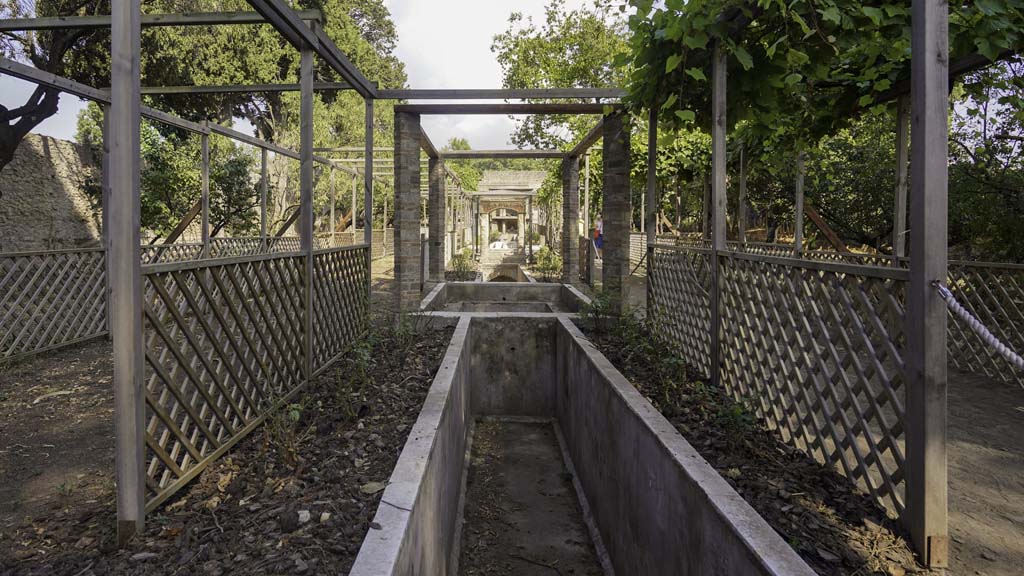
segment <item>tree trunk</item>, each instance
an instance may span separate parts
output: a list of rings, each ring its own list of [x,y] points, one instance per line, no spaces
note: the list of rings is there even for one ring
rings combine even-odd
[[[12,161],[17,148],[26,135],[43,121],[57,113],[60,92],[55,89],[38,86],[25,104],[18,108],[10,110],[0,104],[0,171]]]

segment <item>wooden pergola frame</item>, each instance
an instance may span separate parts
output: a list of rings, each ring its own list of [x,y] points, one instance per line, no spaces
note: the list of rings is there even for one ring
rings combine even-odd
[[[364,191],[366,223],[372,222],[374,104],[375,99],[609,99],[622,97],[622,91],[591,89],[539,91],[493,90],[381,90],[367,79],[323,31],[317,14],[296,12],[281,0],[247,0],[256,13],[142,15],[137,0],[112,0],[111,16],[24,19],[0,22],[0,31],[111,27],[111,85],[109,93],[8,61],[0,63],[0,71],[108,104],[109,174],[108,255],[111,296],[111,331],[113,335],[118,527],[121,542],[142,529],[145,515],[143,363],[142,272],[139,256],[140,119],[145,116],[202,134],[219,133],[236,138],[239,134],[226,128],[186,121],[140,105],[140,27],[269,23],[301,53],[299,90],[301,97],[299,162],[301,166],[299,225],[307,275],[311,273],[313,249],[313,162],[331,162],[313,155],[313,59],[319,57],[344,79],[344,89],[354,89],[365,101]],[[909,158],[911,191],[910,222],[911,245],[906,322],[906,508],[903,518],[916,550],[928,566],[945,566],[948,560],[946,449],[946,307],[933,284],[945,281],[947,270],[947,118],[951,67],[948,61],[948,7],[942,0],[912,1],[912,76],[906,88],[911,92],[909,114],[904,110],[898,122],[903,139],[909,122],[915,139]],[[720,352],[719,255],[726,250],[726,54],[716,43],[712,69],[712,185],[711,190],[712,380],[717,383]],[[562,103],[484,104],[396,104],[396,114],[605,114],[623,109],[620,103]],[[649,158],[644,217],[649,246],[654,235],[657,109],[651,110]],[[197,93],[203,90],[246,91],[243,86],[222,87],[166,87],[167,93]],[[599,125],[565,159],[577,158],[602,134]],[[293,85],[251,86],[248,91],[293,90]],[[442,157],[424,135],[421,144],[433,160]],[[313,288],[307,282],[302,299],[309,310]],[[313,374],[307,340],[305,376]],[[896,195],[897,217],[908,200]],[[366,225],[364,242],[371,243],[372,226]],[[277,151],[272,144],[259,141],[261,149]],[[908,157],[900,146],[900,163]]]

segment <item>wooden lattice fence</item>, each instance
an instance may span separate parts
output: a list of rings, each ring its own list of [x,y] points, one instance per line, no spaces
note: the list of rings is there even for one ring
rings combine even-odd
[[[202,258],[203,250],[203,244],[199,243],[176,243],[172,244],[151,244],[143,245],[140,249],[140,254],[143,264],[152,264],[168,262],[178,262],[196,260]]]
[[[1019,353],[1024,353],[1024,265],[950,261],[947,284],[959,302],[1006,345]],[[960,318],[951,314],[948,324],[949,358],[952,365],[961,370],[985,374],[994,379],[1024,386],[1024,372],[1015,368],[988,345]]]
[[[90,249],[13,253],[0,256],[0,360],[11,359],[79,342],[105,334],[107,330],[107,286],[104,250]]]
[[[710,374],[710,282],[709,267],[710,251],[699,248],[688,248],[659,244],[650,248],[648,264],[648,314],[653,332],[670,344],[693,367],[706,377]]]
[[[365,330],[368,316],[369,296],[369,250],[364,246],[335,248],[316,252],[313,259],[313,365],[316,370],[320,370],[345,351],[355,338]]]
[[[789,245],[756,245],[741,251],[724,251],[719,253],[721,338],[720,377],[723,386],[791,444],[824,462],[836,466],[888,509],[900,514],[905,507],[905,431],[904,317],[905,289],[910,276],[903,259],[894,267],[890,256],[810,252],[803,259],[793,258]],[[711,376],[710,250],[659,244],[649,247],[649,316],[653,331],[705,377]],[[949,262],[948,284],[959,301],[1011,348],[1024,350],[1024,265]],[[1010,382],[1024,382],[1024,375],[992,351],[961,319],[950,315],[947,342],[950,366]],[[769,255],[786,251],[787,257]]]
[[[907,270],[821,263],[737,253],[720,257],[722,342],[721,382],[732,395],[753,409],[754,413],[785,440],[823,462],[839,468],[878,501],[899,513],[903,511],[904,447],[903,311],[901,302]]]
[[[719,367],[722,385],[770,428],[778,431],[784,440],[825,463],[835,465],[882,504],[898,512],[903,510],[904,455],[902,443],[904,424],[902,337],[903,315],[901,298],[908,271],[895,268],[874,268],[727,251],[719,255],[720,277],[721,357]],[[653,330],[706,378],[711,374],[710,250],[657,245],[651,248],[649,275],[650,311]]]
[[[313,366],[322,370],[364,330],[368,310],[369,262],[366,245],[318,251],[313,255],[313,310],[304,309],[307,255],[297,252],[144,266],[145,393],[146,411],[146,509],[152,510],[263,421],[271,410],[297,392],[306,381],[307,338],[312,338]],[[313,334],[304,333],[306,314],[313,313]]]
[[[259,254],[264,252],[264,239],[257,236],[255,237],[234,237],[212,238],[210,241],[210,256],[216,258],[244,256]]]

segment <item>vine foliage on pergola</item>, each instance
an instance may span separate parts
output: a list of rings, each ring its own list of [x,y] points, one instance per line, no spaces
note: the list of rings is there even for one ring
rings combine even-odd
[[[695,122],[702,127],[710,121],[710,67],[713,44],[717,38],[730,55],[730,66],[741,68],[743,73],[728,74],[729,126],[739,124],[751,140],[812,143],[840,128],[861,109],[890,101],[908,89],[910,74],[910,5],[904,0],[670,0],[655,8],[652,0],[629,0],[637,12],[629,18],[631,52],[619,63],[631,65],[628,102],[635,108],[661,107],[661,120],[682,128]],[[1013,55],[1024,42],[1024,0],[954,0],[950,2],[949,37],[951,72],[964,72]],[[1013,101],[1002,104],[1020,111],[1024,95],[1019,92]]]

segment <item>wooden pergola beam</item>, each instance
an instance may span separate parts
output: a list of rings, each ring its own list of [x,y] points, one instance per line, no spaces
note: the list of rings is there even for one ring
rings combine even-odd
[[[574,157],[578,157],[582,155],[602,137],[604,128],[603,121],[603,117],[584,137],[567,155]]]
[[[443,151],[439,154],[446,159],[487,159],[494,158],[511,159],[515,158],[532,159],[559,159],[564,157],[565,153],[559,150],[538,150],[453,150]]]
[[[195,26],[260,24],[268,22],[260,13],[252,11],[232,11],[230,12],[215,12],[143,14],[141,20],[141,27]],[[6,19],[0,20],[0,31],[6,32],[55,30],[64,29],[102,29],[111,27],[111,15],[96,15],[94,16],[62,16]],[[322,20],[321,10],[300,10],[297,14],[302,21]]]
[[[555,89],[413,89],[379,90],[377,95],[379,99],[409,100],[421,99],[430,100],[460,100],[483,99],[516,100],[543,99],[620,99],[626,96],[626,90],[615,88],[559,88]]]
[[[808,218],[822,233],[835,250],[842,253],[851,253],[846,245],[813,206],[806,204],[804,206],[804,213]]]
[[[287,230],[297,221],[301,213],[301,211],[297,205],[292,213],[286,219],[279,228],[277,232],[274,233],[273,237],[282,237]]]
[[[980,54],[972,54],[961,57],[949,63],[947,73],[950,90],[953,84],[958,77],[986,67],[994,63],[1009,58],[1019,52],[1015,50],[1008,50],[1001,53],[994,61]],[[881,93],[872,105],[886,103],[911,93],[911,79],[896,82],[889,90]]]
[[[621,108],[621,104],[581,103],[530,103],[508,104],[401,104],[394,107],[395,113],[407,113],[425,115],[494,115],[517,114],[574,114],[599,115],[604,114],[606,107]]]
[[[0,73],[15,77],[39,85],[55,88],[63,92],[100,103],[109,105],[111,101],[111,95],[109,91],[87,85],[5,58],[0,58]],[[170,125],[197,133],[209,133],[208,129],[201,124],[189,121],[145,106],[140,106],[141,115]]]
[[[343,77],[363,98],[376,98],[376,86],[368,80],[326,34],[321,27],[310,28],[292,8],[280,0],[248,0],[249,4],[258,12],[291,44],[298,50],[309,49]]]
[[[425,132],[421,128],[420,133],[420,141],[421,147],[429,159],[437,159],[439,156],[438,150]]]
[[[220,94],[266,92],[296,92],[300,90],[300,85],[296,83],[284,83],[280,84],[223,85],[185,86],[162,86],[142,87],[141,91],[142,95],[169,95],[192,94]],[[326,91],[349,90],[353,89],[352,85],[346,82],[319,82],[314,84],[314,91]]]

